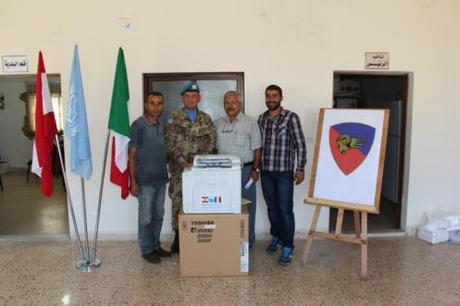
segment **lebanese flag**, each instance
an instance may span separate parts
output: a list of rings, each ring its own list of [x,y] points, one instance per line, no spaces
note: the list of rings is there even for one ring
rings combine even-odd
[[[49,197],[51,196],[53,189],[52,158],[52,154],[54,147],[53,139],[57,133],[57,129],[54,115],[52,102],[46,73],[41,50],[39,54],[37,75],[36,76],[36,93],[35,116],[35,137],[33,147],[33,151],[31,171],[36,174],[41,178],[41,191],[44,196]]]
[[[110,178],[111,182],[121,187],[121,198],[126,199],[129,194],[128,156],[128,149],[130,138],[130,129],[128,108],[129,96],[129,91],[126,67],[123,50],[119,48],[114,84],[111,105],[108,127],[112,133],[111,168]]]

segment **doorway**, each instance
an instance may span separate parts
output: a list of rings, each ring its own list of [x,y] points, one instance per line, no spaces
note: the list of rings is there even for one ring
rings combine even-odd
[[[53,159],[54,190],[50,198],[44,197],[40,191],[40,179],[30,171],[35,127],[34,121],[35,109],[35,75],[5,75],[0,77],[0,230],[0,238],[23,236],[45,237],[67,235],[69,234],[66,194],[62,178],[59,160],[56,150]],[[64,141],[62,133],[63,119],[61,93],[61,83],[59,74],[48,74],[48,79],[55,117],[59,133],[59,144],[62,150]]]
[[[404,160],[405,154],[404,150],[406,139],[406,128],[408,104],[408,95],[409,73],[387,73],[343,72],[334,72],[333,87],[333,108],[355,108],[378,109],[389,109],[390,113],[387,144],[386,149],[380,206],[380,214],[369,214],[368,224],[369,232],[388,232],[401,230],[402,199],[404,182]],[[350,210],[344,214],[343,230],[349,232],[354,231],[353,214]],[[329,228],[334,232],[336,224],[338,210],[331,207]]]

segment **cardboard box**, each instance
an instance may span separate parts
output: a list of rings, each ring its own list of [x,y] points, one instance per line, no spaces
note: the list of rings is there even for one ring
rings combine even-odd
[[[180,256],[180,270],[182,276],[240,276],[248,274],[249,266],[248,221],[248,213],[244,212],[240,214],[188,214],[180,213],[179,218]]]

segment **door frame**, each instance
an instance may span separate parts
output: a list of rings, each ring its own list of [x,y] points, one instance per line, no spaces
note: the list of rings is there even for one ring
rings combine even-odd
[[[413,72],[407,71],[362,71],[334,70],[333,73],[333,83],[336,75],[363,76],[398,76],[403,77],[403,92],[401,92],[402,110],[401,133],[402,137],[400,151],[400,162],[399,167],[400,175],[398,183],[399,190],[398,195],[398,203],[399,203],[396,216],[397,220],[397,231],[406,229],[407,207],[408,188],[410,151],[410,146],[412,114],[412,100],[413,78]],[[334,97],[334,82],[332,85],[332,97]],[[334,99],[332,99],[332,107],[334,104]]]

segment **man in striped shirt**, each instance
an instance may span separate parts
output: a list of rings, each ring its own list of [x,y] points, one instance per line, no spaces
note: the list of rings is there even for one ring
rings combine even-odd
[[[299,118],[297,114],[281,107],[281,102],[283,98],[282,89],[277,85],[269,85],[265,91],[265,99],[268,110],[259,116],[258,123],[261,131],[262,141],[261,176],[261,186],[268,210],[268,215],[271,225],[270,232],[272,236],[272,240],[266,251],[273,254],[282,245],[281,255],[278,262],[282,265],[287,265],[291,262],[294,246],[293,242],[295,230],[295,223],[293,209],[293,184],[299,185],[304,179],[304,170],[306,162],[306,145]]]

